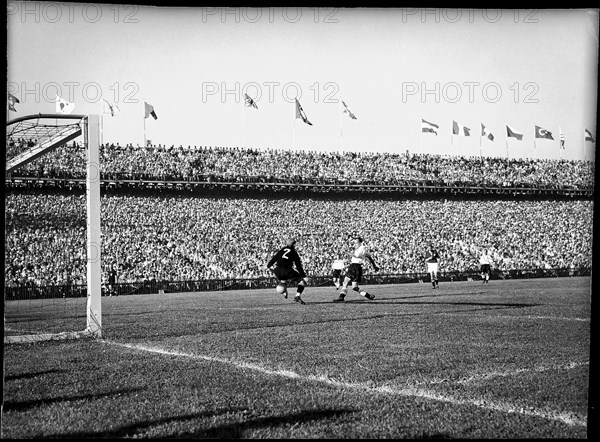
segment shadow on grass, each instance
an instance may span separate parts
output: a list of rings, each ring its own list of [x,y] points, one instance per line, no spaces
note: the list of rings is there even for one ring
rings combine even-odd
[[[312,410],[288,415],[264,417],[220,425],[210,428],[187,431],[162,436],[172,438],[241,438],[245,430],[261,428],[271,428],[287,424],[292,425],[300,423],[335,418],[357,410],[324,410],[316,411]],[[192,427],[198,424],[194,420],[209,418],[213,418],[220,415],[241,413],[247,410],[244,408],[234,408],[208,411],[135,423],[117,428],[111,431],[76,432],[52,435],[51,438],[75,438],[82,437],[115,438],[134,437],[153,427],[172,424],[176,427],[180,427],[179,423],[189,422]]]
[[[362,315],[357,317],[327,318],[322,320],[287,322],[241,327],[212,330],[203,332],[204,335],[237,332],[295,326],[302,326],[334,323],[397,317],[446,314],[470,312],[477,312],[497,310],[508,310],[518,308],[526,308],[539,306],[543,304],[496,303],[456,302],[396,302],[357,300],[350,300],[340,304],[350,305],[369,304],[375,305],[388,304],[399,306],[404,305],[444,305],[474,307],[448,310],[420,312],[411,312],[403,311],[395,313],[373,314]],[[300,309],[307,309],[310,305],[327,304],[334,304],[331,302],[307,302],[307,306],[301,306]],[[195,333],[190,333],[186,335],[192,335]],[[342,309],[345,307],[336,307]],[[179,337],[184,336],[182,333]]]
[[[38,372],[26,373],[18,375],[9,375],[5,376],[5,381],[9,381],[27,379],[34,378],[40,376],[42,376],[47,374],[62,373],[66,371],[64,370],[53,369],[51,370],[42,371]]]
[[[89,400],[120,395],[121,394],[128,394],[139,391],[144,391],[144,388],[130,388],[128,389],[124,389],[113,391],[108,393],[90,394],[85,395],[65,396],[46,399],[40,399],[28,401],[19,401],[21,402],[8,401],[4,403],[4,412],[13,411],[20,412],[37,407],[49,405],[62,402],[68,402],[80,400]]]
[[[310,410],[297,413],[278,416],[261,417],[241,422],[230,423],[205,430],[198,431],[184,436],[184,437],[203,438],[219,438],[238,439],[248,436],[243,434],[245,431],[263,428],[270,429],[276,427],[289,425],[290,427],[304,423],[339,418],[346,414],[353,413],[357,411],[352,409],[328,409],[324,410]]]
[[[352,304],[361,303],[361,304],[370,303],[378,305],[384,304],[397,305],[435,305],[474,306],[489,307],[493,308],[497,307],[510,308],[524,308],[541,306],[543,304],[519,303],[502,303],[480,302],[463,302],[455,301],[457,302],[443,301],[434,302],[422,301],[414,301],[400,302],[394,301],[394,298],[387,298],[389,299],[377,301],[351,300],[344,302]],[[438,313],[436,312],[427,312],[430,313]],[[404,297],[399,299],[405,299]]]

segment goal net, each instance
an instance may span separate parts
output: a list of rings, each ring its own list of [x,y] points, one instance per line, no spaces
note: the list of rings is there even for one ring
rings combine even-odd
[[[99,116],[40,114],[13,119],[7,122],[5,219],[4,343],[9,343],[89,337],[102,338],[101,292],[100,215]],[[68,179],[53,170],[57,163],[63,168],[70,171]]]

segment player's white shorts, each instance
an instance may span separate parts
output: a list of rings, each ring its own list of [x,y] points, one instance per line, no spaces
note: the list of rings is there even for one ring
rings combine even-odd
[[[434,272],[438,272],[438,263],[432,263],[428,262],[427,264],[428,268],[428,273]]]

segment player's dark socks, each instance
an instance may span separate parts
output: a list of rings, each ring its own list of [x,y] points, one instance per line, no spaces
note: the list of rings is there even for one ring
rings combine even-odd
[[[365,291],[364,291],[359,294],[365,298],[371,300],[375,299],[375,296]]]
[[[343,290],[339,295],[338,298],[333,300],[333,302],[344,302],[345,298],[345,294]]]

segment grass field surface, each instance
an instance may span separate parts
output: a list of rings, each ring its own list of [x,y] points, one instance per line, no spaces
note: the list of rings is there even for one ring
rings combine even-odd
[[[330,302],[338,295],[333,287],[308,287],[303,295],[306,305],[298,304],[277,294],[274,289],[131,296],[103,298],[104,339],[4,345],[4,400],[2,422],[2,438],[65,437],[242,438],[586,438],[590,347],[590,277],[545,279],[441,283],[435,291],[429,283],[364,287],[377,296],[370,302],[351,291],[343,304]]]

